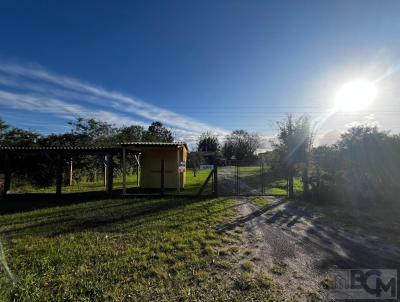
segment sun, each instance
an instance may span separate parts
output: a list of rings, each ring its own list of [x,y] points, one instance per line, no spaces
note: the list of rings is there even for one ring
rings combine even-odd
[[[343,111],[347,112],[361,110],[365,108],[371,104],[374,100],[376,96],[377,92],[376,86],[373,82],[366,80],[354,80],[343,85],[339,90],[336,95],[335,100],[335,111]]]

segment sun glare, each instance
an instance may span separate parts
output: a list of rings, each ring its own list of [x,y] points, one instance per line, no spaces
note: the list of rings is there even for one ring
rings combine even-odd
[[[361,110],[370,105],[374,100],[376,96],[377,92],[376,86],[373,82],[366,80],[356,80],[345,84],[340,88],[336,95],[335,102],[335,107],[336,111],[354,111]]]

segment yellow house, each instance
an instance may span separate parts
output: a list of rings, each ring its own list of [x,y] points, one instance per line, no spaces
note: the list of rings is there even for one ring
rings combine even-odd
[[[169,189],[176,188],[178,191],[185,187],[186,177],[186,166],[188,151],[186,143],[179,142],[173,143],[149,142],[129,142],[121,144],[123,153],[123,184],[124,192],[126,192],[126,152],[133,152],[137,154],[137,159],[140,163],[140,187],[146,189],[159,189],[161,186],[161,178],[162,160],[164,165],[164,188]]]

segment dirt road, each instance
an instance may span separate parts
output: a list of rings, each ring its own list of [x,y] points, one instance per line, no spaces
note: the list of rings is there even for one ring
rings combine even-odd
[[[238,262],[254,261],[257,268],[274,276],[287,300],[309,300],[318,297],[323,298],[326,293],[324,288],[328,270],[335,268],[395,268],[400,269],[400,249],[383,242],[377,238],[346,230],[332,224],[323,223],[311,214],[297,208],[294,202],[287,202],[269,197],[270,204],[263,207],[258,206],[251,202],[251,198],[245,197],[237,197],[239,215],[237,219],[228,224],[221,226],[219,230],[223,232],[240,226],[244,227],[243,237],[239,253],[244,256],[238,258]]]

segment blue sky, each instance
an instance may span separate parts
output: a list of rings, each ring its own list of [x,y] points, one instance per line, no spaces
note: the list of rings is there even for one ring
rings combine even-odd
[[[0,116],[14,126],[35,129],[44,133],[66,131],[68,121],[77,116],[94,117],[118,124],[148,124],[156,118],[175,130],[178,137],[191,142],[201,131],[212,130],[222,135],[234,129],[243,129],[258,133],[267,139],[275,133],[274,121],[282,119],[285,113],[308,113],[317,120],[324,117],[333,105],[335,94],[342,84],[359,77],[376,80],[400,64],[400,1],[165,1],[158,1],[0,1]],[[338,113],[329,117],[319,130],[318,136],[321,142],[332,142],[349,125],[362,122],[370,122],[397,133],[400,129],[398,117],[400,113],[398,83],[399,77],[395,71],[377,83],[378,96],[373,107],[357,113]]]

